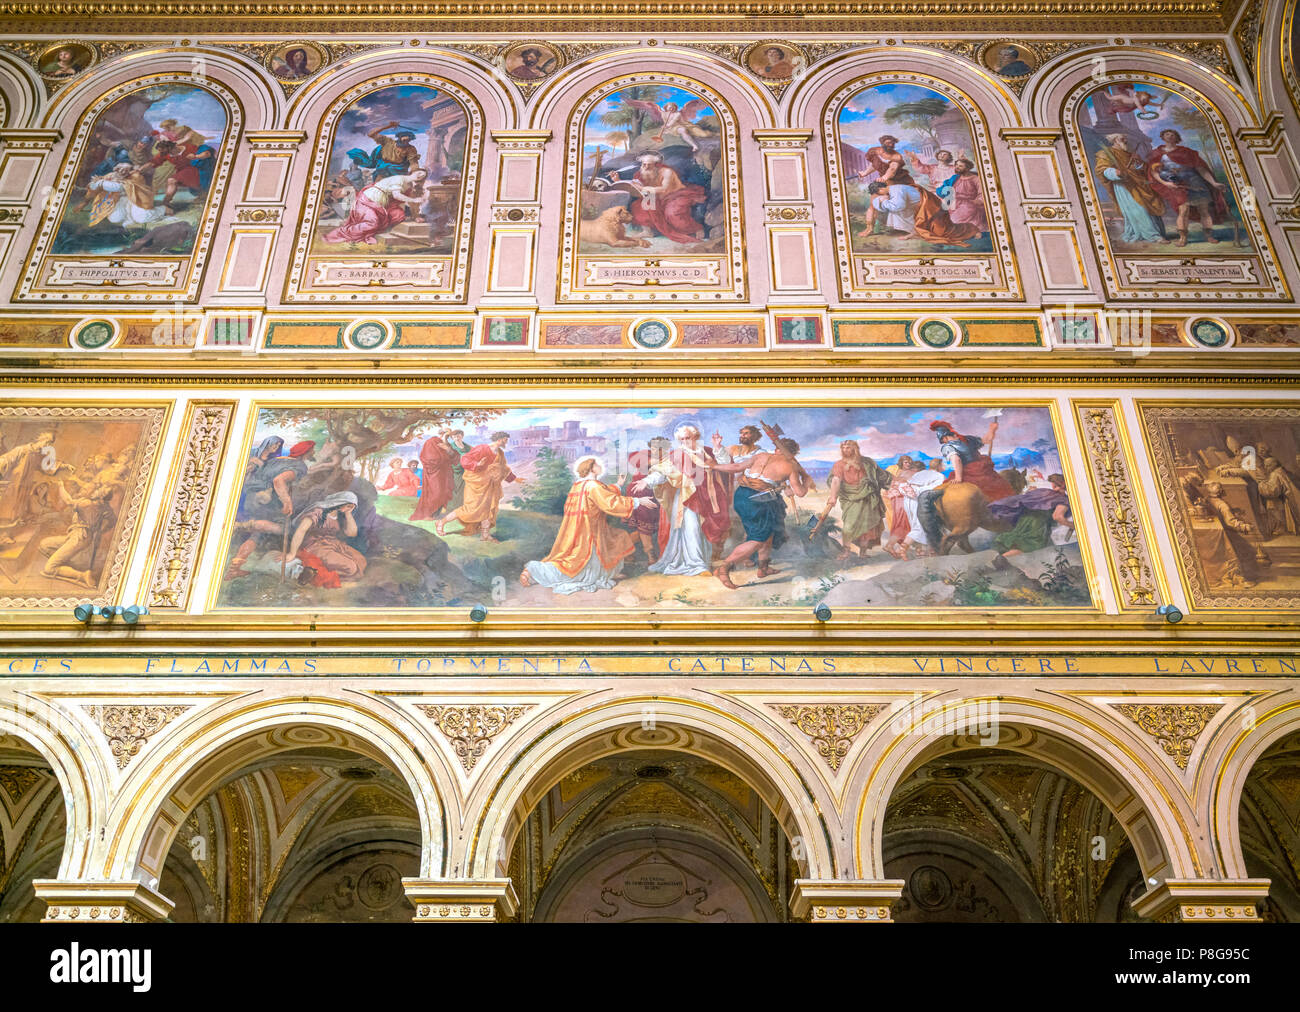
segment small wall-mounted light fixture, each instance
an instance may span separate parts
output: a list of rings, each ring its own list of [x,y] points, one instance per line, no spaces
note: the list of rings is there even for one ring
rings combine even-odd
[[[88,624],[96,615],[109,623],[120,615],[126,624],[133,625],[137,624],[142,616],[148,614],[149,610],[146,606],[134,604],[125,607],[104,605],[99,607],[89,603],[80,603],[73,608],[73,615],[77,621]]]
[[[816,620],[820,622],[828,622],[832,617],[832,609],[823,603],[817,605],[814,609],[813,613]]]
[[[1178,623],[1183,619],[1184,615],[1175,605],[1169,604],[1161,604],[1155,611],[1156,615],[1164,618],[1167,623],[1174,624]]]
[[[488,612],[486,607],[480,604],[475,604],[470,610],[470,618],[473,623],[481,623],[486,620]]]

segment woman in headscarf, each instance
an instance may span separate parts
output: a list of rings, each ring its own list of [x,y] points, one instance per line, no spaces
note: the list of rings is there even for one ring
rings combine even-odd
[[[294,519],[294,531],[288,554],[290,559],[299,558],[306,570],[313,570],[311,581],[317,587],[339,588],[341,581],[355,581],[363,575],[367,565],[367,558],[343,539],[359,535],[354,513],[358,503],[357,496],[348,490],[331,494],[314,502]]]

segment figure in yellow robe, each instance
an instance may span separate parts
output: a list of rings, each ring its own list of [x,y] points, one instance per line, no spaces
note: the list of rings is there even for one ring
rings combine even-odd
[[[504,494],[503,484],[519,481],[506,462],[504,448],[510,435],[504,431],[492,433],[488,443],[477,446],[460,457],[465,483],[463,503],[457,510],[435,522],[435,530],[440,537],[445,535],[447,523],[454,518],[462,525],[459,533],[467,534],[475,529],[479,530],[481,540],[491,542],[498,541],[491,533],[496,524],[500,502]]]
[[[562,594],[611,589],[625,558],[634,553],[634,542],[629,531],[609,527],[608,516],[627,519],[635,507],[645,504],[643,500],[621,495],[615,487],[599,481],[600,465],[593,457],[585,457],[576,462],[575,469],[578,479],[568,493],[564,507],[564,518],[551,551],[542,561],[529,561],[520,576],[520,583],[525,586],[540,585]]]

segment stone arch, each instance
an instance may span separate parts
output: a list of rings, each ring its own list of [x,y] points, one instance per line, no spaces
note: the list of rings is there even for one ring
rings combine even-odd
[[[71,879],[86,876],[96,846],[95,827],[103,826],[108,803],[110,775],[100,751],[82,739],[80,727],[69,714],[36,697],[25,696],[21,704],[10,700],[0,700],[0,735],[16,736],[34,749],[48,762],[63,794],[66,834],[58,878]]]
[[[121,786],[108,819],[110,837],[105,862],[107,878],[156,880],[185,815],[217,785],[253,762],[281,752],[308,747],[331,746],[350,750],[389,766],[407,785],[416,805],[422,839],[421,876],[440,875],[446,850],[444,798],[454,796],[419,750],[418,737],[387,714],[377,713],[340,700],[304,697],[291,700],[268,700],[208,718],[170,748],[160,748],[145,755]],[[183,725],[177,724],[172,737],[179,737]]]
[[[1202,761],[1202,767],[1218,771],[1207,785],[1201,806],[1211,830],[1214,858],[1225,879],[1248,879],[1240,832],[1239,811],[1247,779],[1256,763],[1272,746],[1300,728],[1300,700],[1292,697],[1275,700],[1250,729],[1235,720],[1225,723],[1215,741],[1211,742]],[[1237,729],[1234,735],[1223,734],[1229,726]]]
[[[1133,751],[1111,730],[1084,717],[1038,701],[1013,697],[997,697],[995,716],[980,717],[979,724],[992,722],[998,736],[995,742],[967,733],[975,700],[953,700],[914,715],[915,729],[900,734],[860,758],[851,778],[850,795],[859,796],[854,827],[859,878],[883,878],[883,831],[885,810],[896,786],[915,769],[933,759],[949,753],[991,747],[1030,755],[1078,781],[1106,805],[1125,829],[1147,878],[1198,878],[1204,873],[1192,839],[1193,818],[1185,805],[1174,799],[1180,788],[1166,769]]]
[[[45,103],[44,89],[38,75],[32,67],[8,53],[0,53],[0,129],[21,129],[35,126]]]
[[[693,700],[669,697],[626,697],[593,704],[553,726],[511,757],[492,764],[466,808],[480,813],[469,831],[464,860],[467,877],[490,878],[503,874],[519,828],[538,801],[568,773],[594,760],[623,751],[648,749],[689,752],[711,760],[745,781],[762,799],[791,839],[804,841],[796,860],[802,877],[817,879],[835,878],[836,866],[830,834],[823,813],[835,811],[833,801],[821,795],[819,779],[781,753],[762,730],[719,708]],[[653,723],[647,725],[647,714],[653,714]]]

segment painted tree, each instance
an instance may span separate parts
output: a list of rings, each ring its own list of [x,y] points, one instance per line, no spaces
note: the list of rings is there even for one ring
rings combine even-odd
[[[562,514],[568,493],[576,479],[564,457],[547,446],[540,450],[536,459],[536,477],[527,486],[523,495],[515,497],[512,501],[515,506],[521,509],[551,514]]]
[[[621,99],[628,98],[657,102],[661,101],[663,89],[657,85],[629,86],[616,94],[620,100],[610,109],[599,114],[598,119],[601,125],[609,128],[625,130],[628,136],[626,143],[629,150],[632,142],[644,132],[646,114]]]
[[[938,97],[932,97],[898,104],[887,109],[884,114],[884,119],[888,123],[926,136],[936,148],[941,146],[941,141],[932,126],[933,120],[945,113],[949,107],[948,100]]]
[[[1179,102],[1169,110],[1174,127],[1185,137],[1184,143],[1192,142],[1198,149],[1202,157],[1210,166],[1217,177],[1226,180],[1226,174],[1219,155],[1218,146],[1205,117],[1199,110],[1189,104]]]

